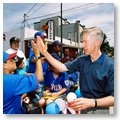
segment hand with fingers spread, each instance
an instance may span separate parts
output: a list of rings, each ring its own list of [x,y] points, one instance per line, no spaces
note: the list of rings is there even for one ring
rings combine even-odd
[[[40,54],[39,50],[35,41],[32,41],[32,48],[35,56],[39,56]]]
[[[40,52],[41,52],[42,55],[45,55],[47,53],[47,49],[48,47],[47,46],[48,42],[47,42],[44,44],[42,40],[38,35],[37,38],[36,42]]]

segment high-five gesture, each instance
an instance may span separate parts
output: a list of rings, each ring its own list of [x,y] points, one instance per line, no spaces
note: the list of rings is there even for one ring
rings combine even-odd
[[[51,56],[48,52],[47,49],[47,44],[48,44],[46,41],[45,45],[42,40],[38,35],[37,38],[36,42],[39,50],[42,55],[44,55],[44,57],[48,60],[51,65],[52,63],[52,67],[53,66],[60,72],[67,71],[67,69],[65,65]]]
[[[42,40],[38,35],[37,38],[36,42],[40,52],[41,52],[42,56],[43,55],[47,54],[47,45],[48,43],[46,41],[45,45]]]
[[[32,42],[32,48],[35,55],[35,56],[39,56],[40,54],[39,48],[38,48],[36,43],[33,41]]]

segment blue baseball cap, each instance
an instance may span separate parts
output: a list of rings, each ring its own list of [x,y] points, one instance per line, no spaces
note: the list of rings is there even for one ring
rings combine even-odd
[[[46,110],[46,114],[59,114],[60,110],[59,106],[54,102],[49,103],[46,107],[45,112]]]
[[[75,94],[77,95],[77,99],[78,98],[82,97],[80,90],[81,89],[77,89],[75,92]]]
[[[34,34],[34,38],[38,37],[36,36],[41,36],[46,37],[47,36],[45,32],[37,32]]]
[[[60,45],[61,47],[62,43],[57,40],[55,40],[52,44],[52,46],[55,46]]]
[[[15,57],[17,53],[17,52],[10,54],[9,54],[5,52],[3,52],[3,63],[7,62],[6,61],[11,59]]]

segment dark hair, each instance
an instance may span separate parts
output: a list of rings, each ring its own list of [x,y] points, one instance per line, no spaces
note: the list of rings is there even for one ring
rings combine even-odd
[[[11,44],[15,41],[19,41],[20,43],[20,39],[16,37],[12,37],[10,40],[10,44]]]
[[[17,68],[22,62],[24,58],[23,57],[21,58],[17,58],[18,60],[16,63]]]

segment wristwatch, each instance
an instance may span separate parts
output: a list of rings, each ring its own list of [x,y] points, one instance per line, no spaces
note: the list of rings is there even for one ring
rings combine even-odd
[[[34,59],[37,60],[41,59],[41,57],[39,56],[35,56]]]

